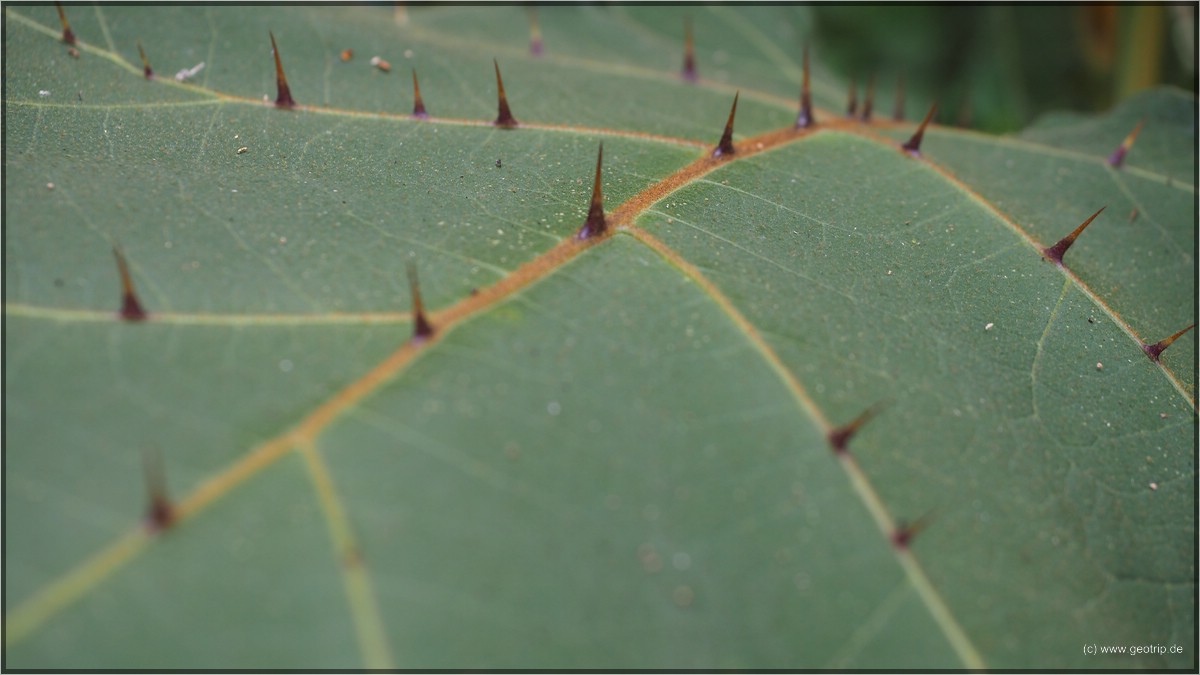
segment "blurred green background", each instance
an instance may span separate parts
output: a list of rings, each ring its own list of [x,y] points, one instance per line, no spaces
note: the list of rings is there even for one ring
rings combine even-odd
[[[899,75],[905,78],[908,93],[907,118],[919,117],[918,101],[939,100],[938,122],[1000,133],[1025,127],[1041,113],[1053,110],[1102,111],[1139,90],[1166,83],[1196,92],[1195,43],[1196,5],[940,5],[856,6],[820,5],[813,8],[817,33],[813,45],[821,62],[844,78],[858,81],[860,102],[867,79],[875,75],[880,100],[891,101]],[[891,107],[876,106],[880,114],[891,115]]]

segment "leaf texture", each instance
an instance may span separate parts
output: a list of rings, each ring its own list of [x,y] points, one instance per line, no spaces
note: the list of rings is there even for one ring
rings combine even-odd
[[[543,54],[531,54],[528,8],[66,7],[81,55],[69,56],[53,6],[6,7],[5,148],[5,666],[16,668],[1195,668],[1195,332],[1185,335],[1155,363],[1140,348],[1195,322],[1195,99],[1173,91],[1147,92],[1101,118],[1054,116],[1011,138],[930,126],[916,158],[900,150],[915,124],[844,119],[844,88],[814,64],[815,127],[795,131],[803,42],[814,31],[805,7],[537,7]],[[176,518],[165,530],[147,528],[142,456],[161,455]],[[580,242],[601,140],[607,233]],[[113,246],[124,251],[147,321],[122,321]],[[415,265],[434,334],[414,342],[407,265]],[[1057,267],[1040,252],[1107,205]],[[277,109],[269,32],[274,34],[296,108]],[[696,39],[697,82],[680,77],[685,16]],[[496,128],[496,58],[517,128]],[[733,153],[710,158],[739,90]],[[1104,162],[1140,119],[1146,126],[1120,169]],[[837,452],[829,437],[870,408],[874,413]],[[411,68],[418,71],[429,120],[412,119]],[[1138,656],[1088,654],[1088,645],[1154,646]],[[143,77],[139,40],[156,76]],[[173,74],[206,64],[182,83]]]

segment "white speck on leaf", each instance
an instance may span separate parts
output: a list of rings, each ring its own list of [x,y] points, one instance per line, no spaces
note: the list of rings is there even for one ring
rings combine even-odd
[[[990,322],[985,325],[985,331],[989,331],[994,327],[994,323]]]
[[[175,74],[174,79],[179,82],[183,82],[197,75],[205,66],[205,62],[201,62],[189,69],[188,68],[182,69]]]

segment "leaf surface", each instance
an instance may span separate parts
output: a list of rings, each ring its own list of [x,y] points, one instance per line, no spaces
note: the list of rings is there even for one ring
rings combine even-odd
[[[816,130],[791,132],[809,17],[804,7],[538,7],[546,54],[529,54],[529,14],[522,8],[67,7],[82,55],[68,57],[52,6],[6,8],[5,407],[5,665],[21,668],[1062,668],[1195,667],[1195,333],[1186,334],[1154,364],[1140,349],[1194,321],[1194,101],[1163,90],[1097,119],[1055,117],[1014,138],[931,128],[919,159],[898,151],[914,125],[843,120],[843,89],[815,67]],[[161,456],[177,520],[161,532],[146,527],[142,455]],[[615,233],[585,244],[571,240],[587,212],[597,148],[604,141],[604,202]],[[120,243],[149,321],[119,320],[120,283],[110,249]],[[415,264],[436,335],[414,343],[406,264]],[[298,109],[276,109],[268,29],[274,33]],[[1107,204],[1057,268],[1039,253]],[[518,129],[497,129],[493,56],[500,65]],[[1085,654],[1088,645],[1178,645],[1182,651],[1117,657]],[[680,78],[684,14],[691,14],[700,82]],[[740,90],[732,158],[707,159]],[[1120,170],[1103,161],[1142,117],[1147,126]],[[870,408],[876,412],[837,454],[828,436]],[[409,67],[416,67],[431,120],[412,120]],[[139,39],[159,78],[142,78]],[[205,63],[187,84],[172,74]]]

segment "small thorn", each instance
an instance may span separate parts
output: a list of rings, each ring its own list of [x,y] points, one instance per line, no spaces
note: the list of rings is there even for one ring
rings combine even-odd
[[[934,516],[934,510],[932,509],[910,524],[906,524],[903,520],[898,521],[891,537],[894,546],[900,549],[907,549],[910,545],[913,539],[930,524]]]
[[[871,75],[868,80],[867,88],[863,106],[860,118],[864,123],[869,123],[872,115],[875,92],[875,76]]]
[[[1135,206],[1131,211],[1128,217],[1128,222],[1132,224],[1139,214],[1139,210]]]
[[[857,110],[857,91],[855,78],[851,77],[849,85],[849,93],[846,116],[851,118],[855,117]]]
[[[602,235],[608,229],[603,207],[602,174],[603,145],[601,142],[598,155],[592,196],[586,221],[575,237],[580,240],[584,240]]]
[[[910,155],[920,157],[920,146],[926,129],[937,109],[937,105],[935,102],[931,107],[918,129],[910,139],[901,146],[903,150],[907,151]]]
[[[276,70],[277,84],[278,93],[275,103],[276,107],[293,108],[296,104],[290,93],[290,91],[283,68],[273,33],[269,31]]]
[[[170,500],[167,489],[165,474],[160,453],[154,449],[149,449],[143,452],[143,468],[149,502],[145,518],[147,527],[153,532],[164,530],[172,525],[175,519],[174,508]]]
[[[899,75],[897,81],[897,88],[893,113],[893,121],[903,121],[905,114],[905,81],[903,75]]]
[[[712,157],[718,157],[735,154],[735,150],[732,139],[734,121],[740,90],[735,95],[729,116],[719,143],[712,153]]]
[[[410,289],[412,296],[412,310],[414,322],[413,341],[420,343],[434,334],[434,328],[426,316],[421,298],[418,278],[415,265],[410,262],[407,267]]]
[[[1159,362],[1161,353],[1179,338],[1195,327],[1195,323],[1177,332],[1171,336],[1153,344],[1144,344],[1142,348],[1145,353],[1155,362]]]
[[[693,31],[691,18],[687,16],[684,20],[685,51],[684,60],[681,75],[683,79],[689,82],[696,82],[698,78],[695,61]]]
[[[810,83],[809,52],[808,46],[806,44],[803,50],[803,70],[802,85],[800,97],[800,110],[795,124],[795,128],[809,128],[816,124],[812,109]]]
[[[74,46],[77,41],[75,35],[71,29],[63,8],[59,2],[54,2],[63,28],[62,37],[62,41],[67,44]]]
[[[114,245],[112,249],[117,263],[122,285],[122,307],[119,314],[123,320],[134,322],[141,321],[147,318],[147,314],[142,307],[138,299],[124,254],[118,245]]]
[[[1127,153],[1133,145],[1141,131],[1145,120],[1141,119],[1135,126],[1133,130],[1110,156],[1107,161],[1109,165],[1115,168],[1121,168]]]
[[[833,447],[836,453],[841,454],[847,452],[849,442],[862,425],[874,418],[884,407],[885,402],[879,402],[870,407],[849,423],[829,432],[828,440]]]
[[[543,55],[544,47],[540,27],[537,15],[536,8],[530,8],[530,51],[532,55],[539,56]]]
[[[144,77],[148,80],[153,78],[154,74],[150,64],[147,58],[140,40],[137,43],[139,53],[143,66]]]
[[[1102,207],[1080,225],[1072,232],[1058,241],[1055,245],[1043,249],[1043,256],[1060,266],[1063,266],[1063,257],[1075,240],[1094,219],[1104,211],[1106,207]]]
[[[493,124],[499,127],[509,129],[518,126],[518,122],[513,116],[510,110],[497,61],[494,58],[494,64],[498,90],[498,115]]]
[[[414,93],[414,104],[411,116],[418,119],[427,119],[429,116],[424,105],[419,86],[417,75],[414,67],[412,70],[412,78]]]

